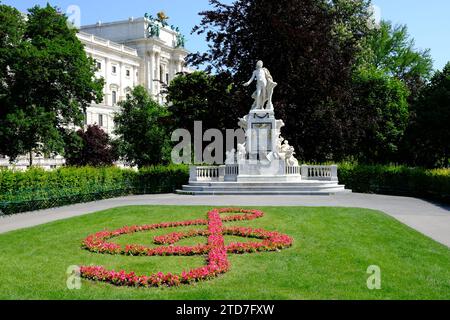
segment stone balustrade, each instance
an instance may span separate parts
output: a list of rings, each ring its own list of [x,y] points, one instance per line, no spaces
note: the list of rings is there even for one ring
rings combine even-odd
[[[338,181],[337,165],[324,166],[308,165],[302,165],[301,168],[301,172],[302,180],[321,180],[334,181]]]
[[[190,169],[190,181],[219,181],[220,174],[220,170],[221,171],[219,166],[192,166]]]
[[[66,160],[61,157],[52,158],[48,158],[33,156],[33,166],[42,168],[45,170],[50,170],[60,168],[66,164]],[[7,169],[23,171],[27,170],[29,167],[29,156],[22,156],[12,163],[11,164],[8,157],[0,156],[0,169]]]
[[[235,164],[231,164],[233,165],[226,165],[225,168],[225,175],[230,176],[237,176],[239,173],[239,165]]]
[[[237,181],[237,178],[239,174],[239,165],[237,164],[228,164],[224,166],[225,175],[224,176],[224,181]]]
[[[92,34],[85,33],[81,31],[77,33],[77,37],[81,40],[84,40],[94,44],[97,44],[105,46],[118,51],[136,56],[138,55],[137,50],[133,48],[125,46],[125,45],[113,42],[109,40],[102,38],[99,37]]]
[[[301,173],[301,167],[299,166],[286,166],[285,169],[285,174],[288,175],[300,175]]]
[[[194,182],[197,181],[236,181],[239,174],[239,164],[230,164],[232,165],[212,166],[192,166],[190,169],[190,181]],[[306,165],[300,166],[285,166],[285,176],[301,176],[301,180],[337,181],[338,181],[338,167],[335,165],[326,166]]]

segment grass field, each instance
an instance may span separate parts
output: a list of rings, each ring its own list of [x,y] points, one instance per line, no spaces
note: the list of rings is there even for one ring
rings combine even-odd
[[[86,236],[104,229],[114,229],[127,225],[144,224],[204,218],[209,207],[138,206],[118,208],[0,235],[0,299],[450,299],[450,250],[380,212],[362,209],[334,208],[274,207],[256,208],[265,211],[265,217],[254,221],[236,222],[227,225],[258,227],[287,234],[294,238],[294,247],[277,252],[240,255],[229,255],[231,271],[215,279],[187,286],[168,288],[134,288],[120,287],[83,280],[81,290],[68,290],[66,286],[66,269],[72,265],[102,265],[111,269],[133,271],[139,274],[148,274],[159,271],[168,272],[178,272],[203,265],[205,261],[203,257],[127,257],[95,254],[81,249],[80,243]],[[135,243],[151,245],[153,236],[177,230],[173,228],[124,236],[115,239],[116,243],[126,244]],[[368,290],[366,282],[369,275],[365,272],[371,264],[381,267],[382,290]],[[183,239],[179,244],[184,245],[206,242],[206,238]],[[225,241],[252,241],[248,239],[227,237]]]

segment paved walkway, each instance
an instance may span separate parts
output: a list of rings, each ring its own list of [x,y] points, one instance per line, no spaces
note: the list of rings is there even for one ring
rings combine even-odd
[[[338,194],[334,196],[193,196],[170,194],[134,196],[124,197],[62,207],[45,210],[2,217],[0,219],[0,233],[34,226],[57,220],[78,216],[116,207],[132,205],[198,205],[223,206],[320,206],[369,208],[382,211],[435,240],[450,247],[450,206],[442,206],[426,201],[414,198],[378,195],[360,194]]]

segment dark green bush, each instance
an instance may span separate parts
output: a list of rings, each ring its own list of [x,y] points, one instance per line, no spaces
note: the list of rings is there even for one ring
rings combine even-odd
[[[173,192],[184,184],[186,184],[189,179],[189,170],[188,166],[178,165],[170,165],[166,166],[153,166],[140,169],[135,180],[135,194],[144,194],[167,193]]]
[[[5,170],[0,171],[0,212],[4,214],[10,214],[54,207],[76,203],[85,202],[132,194],[139,194],[172,192],[183,184],[187,182],[189,174],[187,166],[154,166],[137,171],[129,169],[122,169],[114,167],[97,168],[89,167],[67,167],[52,171],[45,171],[36,167],[24,172]]]
[[[402,166],[364,165],[344,164],[339,165],[339,181],[354,192],[367,193],[373,193],[406,196],[417,197],[450,203],[450,169],[437,169],[431,170],[419,168],[411,168]]]

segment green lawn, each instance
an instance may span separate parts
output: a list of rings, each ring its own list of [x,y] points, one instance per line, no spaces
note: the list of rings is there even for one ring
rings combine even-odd
[[[202,218],[206,217],[207,207],[138,206],[118,208],[0,235],[0,299],[450,299],[450,250],[380,212],[362,209],[334,208],[274,207],[259,208],[267,214],[259,220],[232,223],[227,225],[259,227],[288,234],[294,238],[294,247],[277,252],[241,255],[229,255],[231,271],[215,279],[193,285],[170,288],[127,288],[82,280],[82,289],[70,291],[66,287],[66,269],[71,265],[92,264],[145,274],[157,271],[176,272],[203,265],[204,257],[129,257],[94,254],[80,248],[80,243],[88,235],[104,229],[118,228],[125,225],[144,224]],[[174,228],[123,236],[114,240],[119,243],[138,243],[150,245],[154,235],[172,232]],[[369,275],[365,272],[370,265],[379,265],[382,273],[382,289],[370,291],[365,285]],[[196,238],[181,240],[184,245],[205,242],[206,238]],[[243,238],[236,238],[240,241],[251,241]],[[227,241],[236,240],[228,236]]]

